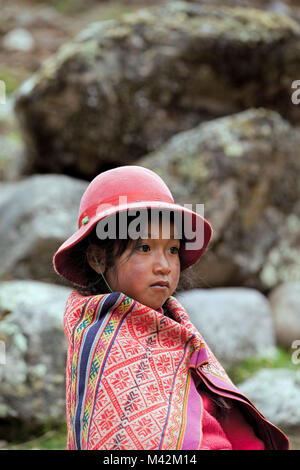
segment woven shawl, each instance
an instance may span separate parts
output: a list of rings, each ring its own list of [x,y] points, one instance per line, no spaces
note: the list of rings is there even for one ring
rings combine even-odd
[[[193,379],[193,374],[200,376],[212,392],[236,400],[245,407],[248,416],[267,449],[288,449],[287,437],[263,416],[254,406],[234,385],[198,331],[190,321],[187,312],[175,297],[170,297],[167,301],[168,316],[142,304],[120,292],[81,297],[74,289],[69,296],[65,307],[64,328],[68,343],[68,351],[66,375],[66,399],[68,434],[67,449],[98,450],[154,450],[201,449],[203,405]]]

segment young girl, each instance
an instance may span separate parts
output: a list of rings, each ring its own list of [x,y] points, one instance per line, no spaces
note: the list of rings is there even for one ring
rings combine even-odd
[[[79,229],[59,249],[52,258],[55,271],[74,286],[66,304],[64,324],[68,345],[66,397],[68,433],[67,449],[124,450],[237,450],[289,449],[288,439],[280,430],[267,420],[235,386],[189,319],[188,314],[174,296],[181,272],[195,264],[207,248],[212,235],[212,229],[209,223],[197,213],[175,203],[169,189],[156,173],[140,166],[125,166],[103,172],[92,181],[82,197],[79,212]]]

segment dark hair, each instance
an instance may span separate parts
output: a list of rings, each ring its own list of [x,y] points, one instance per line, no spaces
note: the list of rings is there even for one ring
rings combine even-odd
[[[128,238],[119,240],[113,239],[107,239],[100,242],[96,232],[96,228],[94,228],[90,234],[81,242],[79,243],[75,249],[76,253],[74,256],[78,262],[78,266],[85,271],[86,276],[88,280],[88,283],[86,287],[82,287],[72,283],[75,290],[81,295],[86,296],[101,294],[110,292],[102,276],[93,269],[90,265],[87,258],[87,249],[90,244],[96,244],[102,247],[105,251],[106,265],[106,269],[111,269],[114,271],[116,268],[116,261],[124,252],[130,244],[133,244],[133,250],[137,241]]]

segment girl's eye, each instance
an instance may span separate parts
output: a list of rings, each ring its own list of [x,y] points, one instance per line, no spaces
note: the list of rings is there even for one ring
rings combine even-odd
[[[150,250],[150,246],[147,244],[139,244],[141,245],[137,245],[136,249],[138,250],[143,249],[140,251],[144,252],[148,251],[149,248]],[[179,248],[176,246],[172,246],[174,247],[170,247],[170,250],[176,250],[171,252],[173,253],[171,254],[175,254],[179,253]]]
[[[142,245],[138,245],[136,248],[138,249],[143,248],[147,247],[145,248],[150,248],[149,245],[145,244],[140,244]],[[142,249],[143,252],[147,251],[143,249]]]

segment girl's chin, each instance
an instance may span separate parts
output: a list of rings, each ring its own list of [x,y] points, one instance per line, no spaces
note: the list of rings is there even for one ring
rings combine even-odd
[[[156,303],[153,298],[146,298],[139,300],[138,300],[141,304],[145,305],[154,310],[157,310],[161,308],[165,301],[167,297],[162,298],[164,299],[159,299]]]
[[[158,288],[158,289],[150,287],[149,291],[144,295],[140,297],[141,296],[135,295],[128,295],[138,301],[140,303],[147,306],[152,309],[157,310],[162,307],[162,306],[169,296],[170,296],[169,289],[165,288]]]

